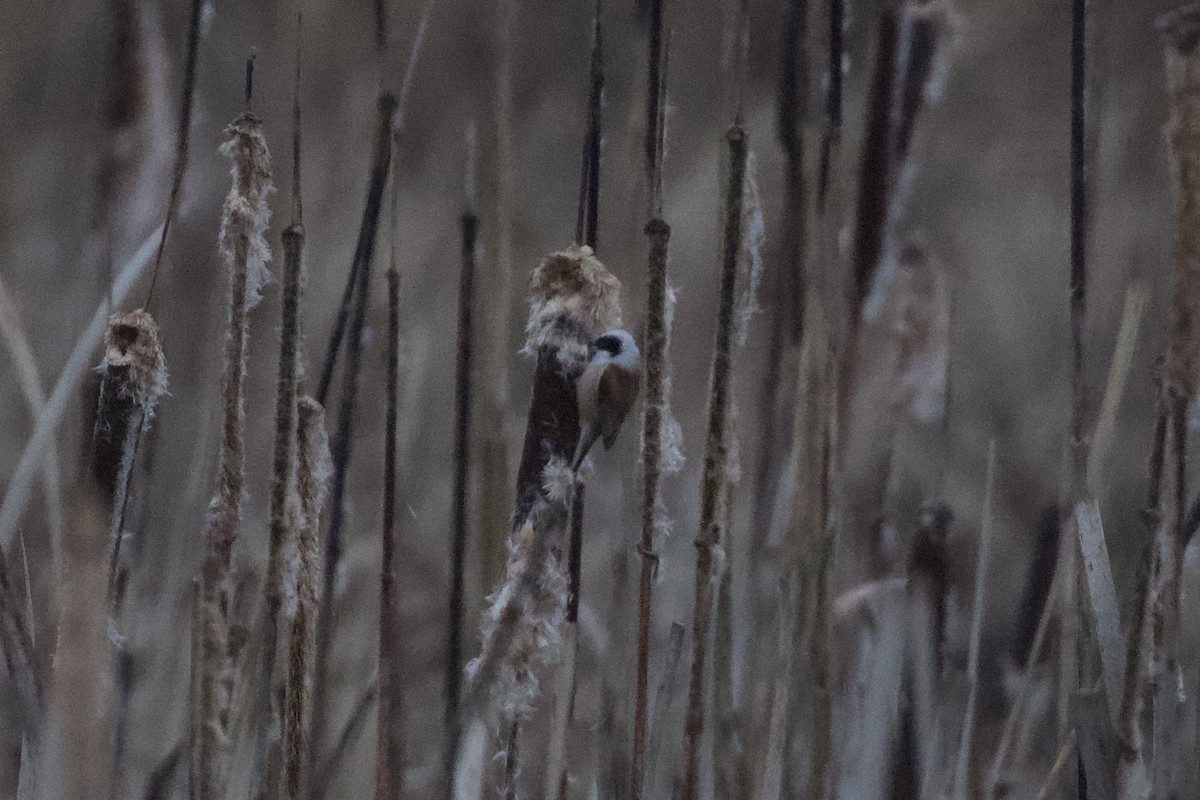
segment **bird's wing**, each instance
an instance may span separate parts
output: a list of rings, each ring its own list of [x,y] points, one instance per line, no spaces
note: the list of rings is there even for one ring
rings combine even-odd
[[[609,364],[600,374],[597,394],[599,411],[598,418],[599,433],[603,438],[606,448],[611,447],[625,417],[634,404],[639,390],[640,376],[638,372]]]

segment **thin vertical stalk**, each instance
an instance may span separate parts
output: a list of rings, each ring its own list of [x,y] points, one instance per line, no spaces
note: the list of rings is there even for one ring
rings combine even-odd
[[[316,567],[320,514],[325,498],[330,459],[323,410],[312,397],[302,396],[298,399],[296,488],[300,517],[297,545],[298,562],[295,580],[296,610],[291,624],[285,708],[284,749],[284,797],[288,800],[299,800],[307,795],[313,765],[308,760],[308,744],[312,735],[309,726],[311,708],[309,688],[313,663],[313,630],[316,607]]]
[[[318,763],[326,720],[328,685],[328,663],[333,634],[336,577],[343,550],[342,531],[345,520],[345,499],[348,469],[351,455],[363,336],[370,284],[370,271],[379,219],[383,191],[387,180],[391,157],[392,121],[396,108],[395,96],[385,92],[378,99],[370,180],[352,271],[356,276],[356,301],[349,323],[346,362],[332,454],[333,467],[330,504],[330,521],[324,547],[322,586],[316,636],[314,684],[309,752],[309,764]],[[310,789],[311,800],[321,800],[315,780]]]
[[[478,226],[478,217],[469,205],[460,218],[461,238],[455,395],[454,477],[451,516],[451,550],[450,555],[452,580],[449,603],[448,641],[445,666],[446,706],[445,717],[448,727],[454,726],[461,698],[461,684],[465,555],[467,535],[467,506],[469,482],[471,387],[474,285],[476,264],[475,255]]]
[[[644,230],[650,244],[647,262],[647,315],[643,349],[645,400],[642,423],[642,481],[639,592],[631,791],[635,800],[640,800],[645,791],[649,693],[650,631],[652,621],[654,577],[658,559],[655,549],[655,540],[659,525],[659,486],[662,475],[662,431],[665,397],[667,270],[670,227],[662,218],[662,153],[664,148],[663,111],[665,102],[667,65],[663,53],[663,0],[653,0],[649,24],[645,159],[650,194],[649,217]]]
[[[508,420],[510,342],[513,322],[513,221],[516,178],[514,161],[513,42],[517,0],[498,0],[495,32],[497,51],[495,98],[495,255],[489,274],[492,280],[489,290],[493,297],[485,312],[481,359],[482,417],[490,422],[480,428],[480,483],[479,524],[481,547],[481,594],[487,594],[503,577],[505,558],[505,541],[512,527],[508,520],[510,480]]]
[[[193,710],[197,734],[193,743],[193,800],[211,800],[224,795],[225,737],[229,722],[229,631],[230,579],[233,547],[240,533],[244,474],[244,390],[246,353],[249,335],[248,314],[263,276],[266,243],[263,237],[268,217],[266,197],[271,190],[269,160],[260,120],[246,111],[227,127],[224,151],[234,162],[233,184],[226,199],[221,232],[221,247],[230,271],[229,307],[221,385],[223,414],[222,436],[218,470],[218,489],[210,505],[207,529],[208,549],[201,570],[200,624],[201,654]]]
[[[688,708],[684,729],[684,765],[681,794],[682,800],[696,800],[698,795],[699,751],[705,716],[703,690],[712,601],[713,546],[723,540],[718,506],[727,479],[728,445],[727,429],[732,369],[731,349],[735,289],[739,251],[741,246],[743,194],[748,150],[745,131],[739,123],[728,129],[725,139],[729,150],[724,202],[724,218],[720,291],[710,388],[706,446],[702,477],[699,532],[696,539],[697,555],[693,617],[693,657],[689,685]]]
[[[953,797],[963,800],[971,796],[969,781],[971,757],[979,679],[979,667],[985,594],[994,524],[993,512],[996,459],[996,448],[994,440],[989,446],[984,500],[975,578],[967,672],[968,695],[954,775]]]
[[[403,785],[403,722],[398,595],[397,589],[396,494],[396,445],[399,368],[399,275],[394,262],[387,269],[388,292],[388,338],[386,399],[382,546],[380,572],[380,592],[378,690],[378,732],[375,799],[386,800],[399,796]]]
[[[192,112],[194,100],[200,33],[201,13],[204,6],[203,0],[192,0],[187,38],[187,50],[177,132],[175,162],[172,175],[172,182],[165,219],[162,227],[152,271],[151,281],[143,308],[149,310],[172,220],[177,210],[187,163]],[[110,298],[110,305],[115,304],[115,298]]]
[[[648,308],[644,346],[645,392],[642,444],[643,477],[641,518],[639,600],[634,732],[632,763],[632,789],[635,798],[641,798],[645,785],[646,743],[648,716],[648,688],[654,577],[658,560],[654,545],[659,521],[659,485],[662,475],[662,432],[664,397],[664,370],[666,358],[666,273],[670,227],[662,219],[652,219],[645,228],[651,242],[648,261],[647,300]]]

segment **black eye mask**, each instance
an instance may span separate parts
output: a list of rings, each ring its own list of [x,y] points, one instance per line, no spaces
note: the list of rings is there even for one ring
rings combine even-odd
[[[620,339],[614,335],[604,335],[597,338],[593,343],[594,347],[597,351],[602,350],[606,351],[611,355],[615,357],[621,352],[622,347]]]

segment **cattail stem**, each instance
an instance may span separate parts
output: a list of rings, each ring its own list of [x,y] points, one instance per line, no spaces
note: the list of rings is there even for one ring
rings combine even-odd
[[[298,399],[297,426],[296,493],[298,497],[299,515],[297,549],[298,561],[295,580],[296,610],[291,622],[284,722],[284,796],[289,800],[299,800],[307,795],[312,765],[307,761],[309,740],[310,696],[309,686],[313,661],[313,629],[316,607],[316,583],[319,525],[329,464],[328,441],[324,423],[324,410],[311,397],[303,396]]]
[[[632,765],[632,790],[636,799],[642,797],[645,786],[649,691],[650,632],[652,617],[654,579],[658,558],[654,548],[659,519],[659,487],[662,470],[662,432],[664,397],[664,367],[666,359],[666,271],[670,227],[660,219],[652,219],[645,228],[650,241],[650,253],[648,261],[647,299],[648,309],[644,347],[645,381],[645,399],[642,442],[643,479],[642,484],[641,534],[638,550],[642,558],[639,583],[638,629]]]
[[[731,384],[734,298],[739,253],[742,238],[743,196],[748,152],[745,130],[736,123],[725,135],[729,151],[725,192],[720,293],[710,388],[706,446],[702,477],[699,532],[696,539],[697,555],[693,617],[693,656],[689,687],[688,708],[684,731],[684,765],[681,794],[682,800],[695,800],[698,795],[699,747],[704,724],[703,688],[712,603],[712,585],[713,547],[723,540],[718,505],[725,489],[729,445],[727,433]]]
[[[503,578],[505,559],[505,542],[513,526],[508,519],[511,472],[509,461],[508,419],[510,342],[513,318],[513,221],[516,178],[514,161],[513,48],[516,0],[498,0],[495,32],[497,52],[495,99],[495,255],[488,273],[492,283],[488,289],[493,298],[484,313],[481,360],[483,374],[479,383],[482,390],[480,417],[489,421],[479,428],[479,462],[480,498],[478,511],[481,558],[481,594],[485,594]]]
[[[445,666],[446,696],[445,716],[448,730],[453,729],[461,697],[461,682],[465,577],[465,557],[467,537],[467,506],[469,487],[471,384],[473,349],[473,314],[478,218],[469,208],[461,216],[461,255],[455,388],[455,414],[454,475],[451,521],[451,589],[449,603],[449,634]],[[454,749],[447,747],[447,756],[452,757]]]
[[[201,658],[193,706],[197,734],[193,743],[193,799],[208,800],[223,796],[225,734],[229,723],[228,663],[229,659],[229,585],[233,546],[240,532],[244,466],[244,395],[245,361],[249,331],[248,311],[256,297],[268,253],[263,237],[269,214],[265,199],[273,188],[270,183],[269,158],[260,120],[246,113],[227,126],[224,152],[234,162],[233,183],[226,199],[221,232],[221,247],[230,271],[229,307],[221,385],[223,418],[217,492],[210,505],[207,533],[208,549],[201,571],[200,623],[201,627]]]
[[[272,697],[280,614],[284,590],[284,546],[286,540],[296,538],[297,515],[288,505],[295,503],[296,455],[297,448],[296,423],[297,410],[300,326],[301,269],[305,232],[301,224],[295,223],[286,228],[282,235],[284,258],[279,356],[271,483],[269,491],[267,572],[264,583],[265,604],[258,675],[256,752],[256,780],[263,781],[263,768],[269,730],[278,728],[278,709],[273,708]]]
[[[152,271],[151,281],[143,307],[149,310],[162,258],[172,220],[177,210],[187,163],[192,112],[194,101],[201,19],[204,0],[192,0],[187,39],[187,50],[177,132],[176,150],[170,194]],[[114,297],[111,302],[116,302]]]
[[[644,346],[645,398],[642,425],[642,483],[641,530],[638,548],[641,559],[639,586],[637,644],[631,790],[635,800],[639,800],[645,793],[649,695],[650,632],[652,619],[654,578],[658,560],[655,550],[655,539],[659,524],[659,486],[662,475],[662,433],[665,398],[665,369],[667,338],[667,270],[670,227],[662,218],[662,157],[664,149],[664,115],[667,67],[663,33],[663,0],[653,0],[650,13],[645,146],[646,178],[650,194],[649,219],[644,230],[649,242],[647,265],[647,310]]]
[[[392,122],[396,107],[395,98],[389,93],[382,93],[378,100],[369,186],[352,268],[356,301],[349,322],[346,361],[336,429],[332,447],[332,475],[329,526],[324,547],[322,585],[316,635],[314,686],[312,701],[312,723],[309,740],[309,764],[318,763],[326,720],[328,687],[328,662],[333,636],[336,578],[343,550],[342,531],[345,520],[345,499],[348,471],[352,449],[363,335],[370,287],[370,271],[384,190],[391,160]],[[313,780],[310,787],[310,800],[321,800],[320,786]]]
[[[384,800],[398,796],[403,784],[403,721],[398,594],[397,589],[397,547],[395,527],[396,495],[396,444],[399,368],[399,274],[394,264],[387,270],[388,290],[388,338],[385,435],[382,549],[380,569],[380,592],[378,690],[378,732],[375,799]]]

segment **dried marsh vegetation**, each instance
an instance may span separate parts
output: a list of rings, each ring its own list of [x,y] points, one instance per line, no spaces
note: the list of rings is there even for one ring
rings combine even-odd
[[[905,0],[851,8],[841,0],[730,0],[711,16],[674,1],[535,5],[518,1],[256,7],[187,2],[163,11],[126,0],[65,13],[59,30],[28,8],[0,9],[6,114],[0,116],[0,240],[5,474],[0,512],[0,705],[13,723],[0,736],[0,795],[40,798],[594,798],[598,800],[1090,798],[1162,800],[1200,794],[1196,536],[1200,513],[1189,452],[1197,425],[1200,184],[1200,7]],[[614,353],[603,335],[624,327],[638,344],[640,395],[614,442],[571,468],[581,437],[580,375]],[[290,144],[290,219],[274,220],[271,154]],[[179,86],[176,124],[165,124],[155,86]],[[174,168],[157,164],[174,131]],[[103,14],[100,34],[79,22]]]

